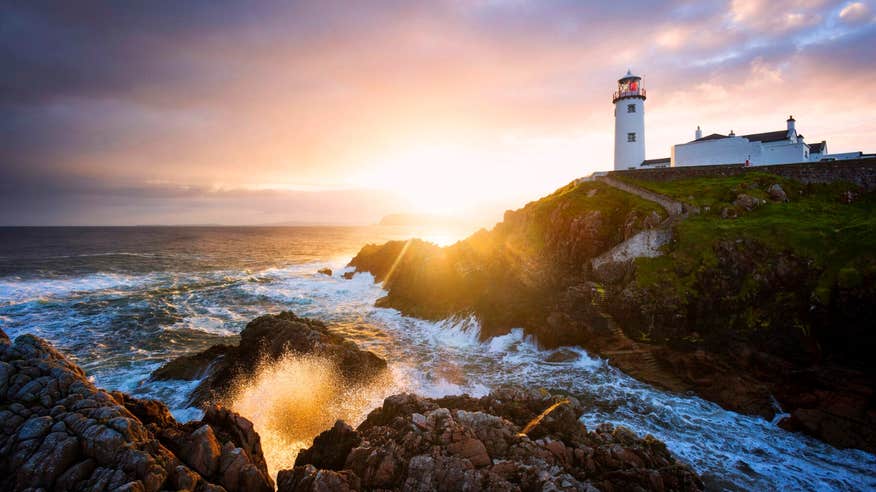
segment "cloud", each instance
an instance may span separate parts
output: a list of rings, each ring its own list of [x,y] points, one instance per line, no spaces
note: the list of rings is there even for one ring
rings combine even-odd
[[[851,24],[857,24],[873,20],[873,15],[868,5],[862,2],[852,2],[842,8],[838,16],[844,21]]]
[[[405,209],[406,204],[400,196],[381,190],[353,189],[316,191],[223,189],[163,184],[149,184],[130,186],[103,183],[76,176],[67,176],[65,182],[27,182],[22,180],[0,184],[0,225],[139,225],[152,224],[185,225],[205,224],[238,225],[319,224],[344,225],[362,225],[375,223],[381,216]]]
[[[873,103],[856,96],[853,87],[876,75],[872,48],[876,30],[868,4],[821,1],[582,2],[567,0],[462,1],[442,0],[430,2],[325,0],[288,2],[148,2],[135,5],[84,1],[69,5],[29,2],[5,5],[0,30],[0,169],[5,183],[14,183],[17,199],[40,206],[30,195],[57,206],[37,213],[18,206],[16,222],[76,219],[71,214],[110,220],[114,190],[130,190],[140,208],[121,207],[111,222],[171,220],[178,216],[164,211],[170,205],[181,207],[179,217],[224,219],[218,203],[234,203],[226,191],[210,194],[203,190],[321,190],[377,188],[411,197],[431,183],[441,183],[431,200],[438,201],[442,192],[478,204],[499,202],[510,208],[581,175],[611,166],[612,115],[609,96],[616,78],[629,67],[644,75],[648,90],[648,157],[662,157],[696,125],[758,130],[789,113],[826,123],[814,130],[856,150],[872,139],[852,135],[852,122],[873,111]],[[305,210],[264,199],[292,221]],[[200,193],[198,200],[166,196],[174,190]],[[808,114],[800,108],[825,108],[831,115]],[[446,158],[434,159],[435,149],[449,149]],[[488,183],[471,194],[470,182]],[[42,191],[62,188],[55,199]]]

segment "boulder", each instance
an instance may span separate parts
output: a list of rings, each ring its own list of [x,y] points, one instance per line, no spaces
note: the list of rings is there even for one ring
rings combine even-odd
[[[742,209],[746,211],[750,211],[756,208],[765,203],[765,200],[759,199],[747,194],[739,194],[733,204],[736,208]]]
[[[332,276],[334,274],[333,273],[332,269],[328,268],[322,268],[318,270],[318,273],[321,274],[328,276]]]
[[[502,388],[481,399],[464,396],[429,399],[407,394],[391,396],[354,431],[340,422],[317,438],[311,448],[301,453],[294,468],[278,473],[278,491],[355,490],[391,489],[396,490],[678,490],[684,491],[703,490],[703,482],[688,466],[677,461],[662,443],[649,436],[642,439],[624,427],[602,426],[590,433],[578,419],[585,409],[577,399],[540,390],[530,391],[517,388]],[[331,455],[331,468],[322,468],[318,462]]]
[[[333,332],[323,322],[299,317],[290,311],[278,314],[261,316],[250,322],[241,333],[240,343],[236,346],[218,345],[197,354],[180,357],[171,361],[153,372],[152,377],[157,380],[177,379],[188,380],[204,378],[192,393],[191,404],[204,407],[225,401],[238,378],[245,379],[254,375],[260,364],[277,361],[288,353],[315,355],[327,358],[337,365],[340,374],[349,381],[366,381],[386,368],[386,362],[372,352],[359,349],[356,344]]]
[[[128,490],[135,491],[181,490],[272,491],[274,484],[267,471],[258,436],[252,429],[252,424],[241,416],[225,411],[230,425],[217,425],[220,410],[208,411],[204,421],[181,424],[174,419],[165,405],[157,401],[137,399],[122,393],[109,393],[94,387],[82,370],[43,340],[31,335],[22,335],[12,343],[0,329],[0,491],[42,490]],[[241,449],[241,468],[246,470],[246,480],[227,481],[221,472],[223,454],[226,449]]]
[[[772,200],[780,202],[788,202],[788,198],[786,193],[782,187],[777,183],[768,186],[767,192]]]

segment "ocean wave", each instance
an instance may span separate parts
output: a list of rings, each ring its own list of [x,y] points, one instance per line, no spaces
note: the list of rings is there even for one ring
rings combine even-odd
[[[155,276],[137,276],[125,274],[107,273],[96,273],[77,277],[23,279],[16,277],[7,277],[0,279],[0,303],[13,304],[38,301],[111,289],[133,289],[155,281]]]

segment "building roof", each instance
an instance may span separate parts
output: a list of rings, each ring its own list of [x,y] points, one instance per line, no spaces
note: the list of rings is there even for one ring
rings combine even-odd
[[[695,140],[696,141],[700,141],[715,140],[719,139],[728,138],[728,136],[715,133],[709,135]]]
[[[740,136],[749,140],[749,141],[772,142],[779,141],[787,139],[788,131],[786,130],[780,130],[771,132],[759,133],[744,135]],[[725,135],[714,133],[707,136],[694,140],[696,142],[728,138],[734,135]]]
[[[818,143],[808,144],[809,149],[810,153],[823,153],[826,143],[827,142],[823,141]]]
[[[667,158],[651,159],[647,159],[643,161],[641,165],[644,166],[662,164],[670,163],[671,162],[671,158],[669,157],[665,157]]]
[[[769,132],[744,135],[742,137],[746,138],[750,141],[772,142],[784,140],[788,139],[788,130],[781,130]]]
[[[625,76],[621,77],[618,82],[631,79],[641,79],[641,77],[633,74],[629,68]]]

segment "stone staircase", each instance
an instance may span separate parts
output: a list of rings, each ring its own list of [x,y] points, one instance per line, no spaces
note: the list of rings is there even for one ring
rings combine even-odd
[[[637,343],[626,335],[610,315],[602,313],[606,320],[617,345],[630,348],[618,350],[601,351],[600,355],[608,359],[614,365],[630,375],[642,381],[654,383],[674,391],[685,391],[689,386],[670,371],[663,367],[654,355],[654,348],[645,344]]]
[[[655,257],[661,255],[660,248],[671,240],[673,227],[676,222],[700,210],[665,196],[619,180],[606,175],[593,176],[593,179],[620,190],[658,204],[667,211],[667,217],[655,228],[641,231],[599,256],[591,260],[591,266],[594,270],[608,263],[624,262],[640,257]]]

